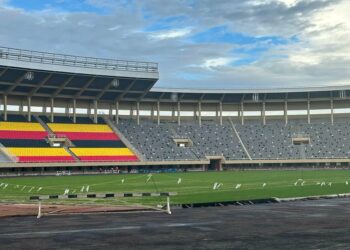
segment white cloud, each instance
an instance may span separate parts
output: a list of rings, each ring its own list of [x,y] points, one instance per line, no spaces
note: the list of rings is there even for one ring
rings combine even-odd
[[[220,58],[214,58],[205,60],[205,61],[201,66],[201,67],[209,69],[213,69],[228,65],[230,63],[235,59],[231,58],[228,58],[222,57]]]
[[[184,28],[184,29],[166,30],[150,34],[150,38],[156,40],[162,40],[178,38],[186,36],[190,34],[191,32],[191,28]]]

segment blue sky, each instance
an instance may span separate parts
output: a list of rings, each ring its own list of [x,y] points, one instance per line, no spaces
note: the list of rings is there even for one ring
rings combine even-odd
[[[259,1],[251,0],[242,1],[236,0],[174,0],[170,1],[156,0],[141,1],[113,0],[0,0],[0,39],[5,46],[90,56],[136,60],[157,61],[160,66],[160,79],[156,87],[225,88],[266,88],[299,86],[348,84],[349,74],[347,69],[350,64],[349,54],[350,2],[345,0],[263,0]]]

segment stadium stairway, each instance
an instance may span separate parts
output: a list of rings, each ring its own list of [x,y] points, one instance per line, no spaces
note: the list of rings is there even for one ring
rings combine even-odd
[[[252,157],[251,157],[249,152],[243,142],[231,118],[229,118],[229,121],[235,136],[236,136],[239,142],[244,150],[244,151],[246,154],[249,160],[252,160]]]
[[[118,135],[120,139],[127,147],[131,149],[138,158],[139,160],[144,161],[145,161],[144,157],[143,156],[129,141],[114,124],[114,122],[109,118],[105,117],[104,120],[107,125],[112,129],[114,133]]]

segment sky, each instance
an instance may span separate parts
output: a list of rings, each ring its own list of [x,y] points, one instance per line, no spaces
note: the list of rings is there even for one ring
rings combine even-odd
[[[346,85],[350,83],[350,0],[166,0],[0,0],[0,46],[95,57],[159,62],[160,79],[155,86],[161,88],[240,89],[259,89]]]

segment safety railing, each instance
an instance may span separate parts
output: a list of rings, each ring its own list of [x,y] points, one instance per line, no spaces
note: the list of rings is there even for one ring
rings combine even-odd
[[[4,47],[0,47],[0,59],[4,59],[20,61],[47,64],[67,66],[77,67],[84,68],[89,68],[109,70],[124,71],[139,72],[158,73],[158,63],[148,62],[129,61],[123,60],[105,59],[89,57],[85,57],[69,55],[35,51],[19,49]]]

